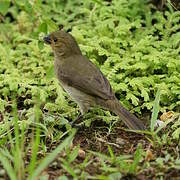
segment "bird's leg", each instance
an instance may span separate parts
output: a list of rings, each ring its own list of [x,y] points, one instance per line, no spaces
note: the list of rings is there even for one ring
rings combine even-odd
[[[76,122],[83,118],[83,116],[85,115],[81,114],[79,116],[70,123],[72,127],[79,127],[82,126],[77,123]]]
[[[75,123],[78,121],[82,119],[83,119],[84,115],[85,115],[89,108],[90,107],[83,105],[85,104],[79,104],[80,110],[80,114],[76,119],[71,122],[71,126],[74,127],[82,127],[83,125],[83,123]]]

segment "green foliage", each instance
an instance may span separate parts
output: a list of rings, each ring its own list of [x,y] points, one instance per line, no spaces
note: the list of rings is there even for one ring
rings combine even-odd
[[[32,179],[32,180],[36,178],[51,162],[56,158],[58,154],[62,152],[64,148],[69,148],[70,144],[72,141],[76,131],[74,129],[71,134],[58,146],[57,147],[54,151],[52,151],[49,155],[44,158],[37,168],[37,169],[34,170],[30,178],[28,179]]]
[[[100,158],[101,164],[102,167],[100,167],[104,172],[104,173],[118,173],[118,172],[130,174],[136,174],[136,173],[138,170],[138,166],[142,159],[144,155],[141,144],[139,144],[137,149],[135,153],[134,154],[134,159],[132,162],[132,156],[123,155],[119,156],[115,156],[115,155],[112,150],[110,146],[108,146],[108,148],[110,156],[105,155],[98,152],[93,152],[91,151],[92,154]],[[121,176],[121,174],[118,174],[118,176]],[[97,178],[99,179],[101,176]],[[113,176],[112,174],[110,176],[112,175]]]
[[[11,149],[10,151],[3,147],[0,148],[0,162],[1,162],[9,177],[14,180],[27,178],[27,174],[28,174],[28,178],[29,180],[34,179],[39,176],[42,171],[56,158],[58,154],[62,152],[64,149],[68,149],[73,139],[76,132],[75,128],[71,131],[69,131],[70,135],[65,139],[50,153],[45,157],[40,159],[41,164],[40,162],[37,166],[37,159],[39,147],[41,145],[40,140],[40,127],[36,126],[34,134],[32,133],[33,137],[31,138],[32,142],[31,146],[27,146],[27,147],[24,146],[25,140],[24,134],[27,129],[28,128],[24,126],[19,128],[18,124],[19,120],[17,116],[17,110],[15,106],[13,108],[14,116],[14,120],[13,118],[14,123],[15,133],[15,143],[13,138],[11,132],[8,132],[8,141],[10,145]],[[34,109],[35,117],[38,124],[40,117],[41,113],[39,107],[40,106],[35,106]],[[26,159],[29,155],[25,152],[30,151],[31,149],[32,153],[30,157],[30,162],[27,169],[26,167],[25,169],[24,159]],[[73,161],[75,157],[74,152],[71,156],[71,160]],[[14,104],[16,104],[15,101]]]
[[[53,31],[57,29],[57,24],[64,24],[65,29],[72,28],[72,33],[77,40],[84,54],[88,56],[104,73],[110,81],[116,94],[125,106],[130,109],[136,107],[134,110],[141,113],[143,109],[151,110],[157,87],[161,87],[162,91],[162,98],[160,110],[170,110],[179,108],[180,59],[179,54],[180,33],[178,32],[179,26],[180,13],[166,11],[164,15],[160,11],[153,12],[145,3],[145,1],[138,1],[132,0],[128,2],[115,0],[110,3],[103,1],[67,1],[60,2],[56,0],[43,2],[41,1],[34,2],[17,0],[12,2],[10,7],[9,1],[1,1],[2,5],[0,11],[3,15],[10,13],[11,15],[6,16],[0,26],[2,30],[0,34],[1,39],[0,50],[0,77],[1,111],[5,110],[9,104],[5,99],[10,99],[13,92],[17,93],[17,97],[21,98],[21,105],[26,107],[35,104],[32,100],[35,95],[39,92],[45,108],[50,111],[56,111],[67,112],[70,104],[67,104],[64,98],[65,94],[60,88],[54,77],[52,68],[53,60],[51,49],[41,42],[42,37],[49,31]]]
[[[64,147],[70,145],[73,135],[69,136],[65,141],[61,141],[64,136],[70,132],[67,120],[76,118],[77,112],[76,105],[59,85],[58,80],[54,77],[53,58],[52,50],[43,43],[42,39],[48,33],[58,29],[58,25],[63,24],[66,30],[70,29],[72,33],[77,40],[84,55],[99,67],[109,80],[119,100],[128,108],[144,116],[144,112],[154,111],[151,121],[151,130],[154,131],[154,125],[159,111],[172,110],[178,112],[180,107],[180,34],[179,29],[180,11],[174,12],[170,5],[164,12],[156,11],[147,1],[139,0],[114,0],[110,1],[100,0],[77,1],[69,0],[39,0],[35,1],[25,0],[0,0],[0,159],[1,163],[11,179],[26,177],[28,170],[29,180],[40,174]],[[108,155],[93,152],[89,154],[101,159],[99,165],[102,175],[96,175],[97,179],[120,179],[123,175],[128,173],[135,174],[139,171],[144,154],[141,146],[138,146],[134,155],[118,155],[108,146]],[[153,133],[147,131],[154,139],[148,138],[153,147],[173,146],[180,136],[179,117],[175,119],[171,119]],[[66,152],[67,158],[60,158],[61,168],[76,179],[80,175],[82,180],[90,176],[84,169],[93,161],[88,155],[82,163],[75,164],[80,147],[78,146],[72,150],[67,148]],[[159,167],[165,162],[171,167],[179,167],[179,158],[169,157],[167,152],[165,157],[158,157],[156,162]],[[97,115],[96,117],[107,122],[118,119],[109,113],[96,109],[92,112]],[[49,155],[49,148],[54,142],[58,143],[63,142]],[[28,150],[32,152],[28,167],[22,159],[28,156]],[[89,120],[95,119],[88,113],[85,125],[90,125]],[[159,88],[161,92],[161,100],[157,109],[159,95],[155,96]],[[33,135],[31,143],[26,142],[30,131]],[[170,126],[169,132],[161,134],[159,133]],[[66,126],[66,132],[61,131],[61,126]],[[58,179],[66,179],[70,178],[64,175]],[[113,132],[114,123],[108,132]],[[13,105],[16,98],[17,108]],[[45,156],[45,158],[39,158],[39,154]],[[151,166],[145,163],[147,169]],[[50,145],[45,143],[50,141]],[[12,148],[8,150],[7,146]]]

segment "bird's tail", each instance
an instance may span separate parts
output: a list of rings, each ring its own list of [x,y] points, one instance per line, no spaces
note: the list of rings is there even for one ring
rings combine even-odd
[[[123,107],[117,99],[113,99],[115,100],[108,100],[104,103],[103,101],[103,103],[99,102],[100,105],[107,109],[108,109],[113,112],[120,117],[120,118],[128,127],[129,128],[135,130],[145,130],[145,126],[144,125],[138,118]]]

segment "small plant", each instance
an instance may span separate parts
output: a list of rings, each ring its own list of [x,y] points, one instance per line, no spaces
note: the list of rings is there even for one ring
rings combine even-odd
[[[32,132],[31,146],[26,146],[27,144],[27,140],[28,140],[25,136],[26,133],[27,135],[27,128],[26,124],[19,124],[21,123],[18,117],[17,107],[15,101],[13,101],[12,110],[13,108],[13,117],[11,121],[13,121],[13,125],[11,127],[14,131],[15,136],[13,138],[12,133],[12,131],[9,131],[7,135],[10,148],[9,150],[5,148],[0,148],[0,160],[10,179],[14,180],[19,179],[17,180],[25,179],[25,177],[29,177],[27,178],[32,180],[39,176],[42,171],[56,158],[58,154],[62,152],[65,148],[68,149],[72,141],[76,131],[75,130],[69,131],[70,135],[64,140],[62,141],[60,145],[56,147],[56,149],[49,153],[46,157],[39,159],[38,154],[39,149],[41,145],[40,138],[40,127],[36,126],[34,130]],[[39,122],[40,117],[41,113],[39,105],[39,103],[37,103],[34,108],[34,115],[36,123],[38,124]],[[30,161],[27,167],[27,158],[30,158]],[[27,152],[28,152],[28,150],[32,152],[30,156]]]

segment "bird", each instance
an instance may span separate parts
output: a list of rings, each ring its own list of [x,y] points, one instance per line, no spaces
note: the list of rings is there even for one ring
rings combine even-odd
[[[105,76],[96,65],[91,62],[87,57],[83,55],[77,42],[73,36],[68,32],[60,28],[59,30],[52,32],[44,37],[43,39],[45,43],[51,46],[54,56],[54,66],[55,74],[60,83],[63,88],[77,104],[79,106],[81,115],[77,119],[82,118],[86,112],[92,107],[101,107],[114,113],[122,120],[129,129],[136,130],[145,130],[145,124],[123,106],[116,97],[108,80]]]

